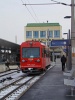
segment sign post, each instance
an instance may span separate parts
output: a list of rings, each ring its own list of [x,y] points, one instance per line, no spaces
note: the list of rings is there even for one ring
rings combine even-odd
[[[70,28],[67,34],[68,45],[67,48],[68,51],[66,57],[67,55],[67,69],[70,70],[71,70],[72,66],[72,62],[71,49],[71,39],[70,32]]]

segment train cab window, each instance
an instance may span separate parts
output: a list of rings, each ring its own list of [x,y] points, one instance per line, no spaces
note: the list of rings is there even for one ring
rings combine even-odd
[[[33,47],[29,48],[22,48],[22,57],[25,58],[36,58],[40,57],[40,48],[34,48],[36,47],[32,48]]]

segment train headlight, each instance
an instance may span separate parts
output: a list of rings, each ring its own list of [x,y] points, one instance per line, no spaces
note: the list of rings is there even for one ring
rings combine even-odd
[[[39,58],[38,60],[37,58],[37,62],[40,62]]]
[[[24,58],[22,61],[23,62],[25,62]]]

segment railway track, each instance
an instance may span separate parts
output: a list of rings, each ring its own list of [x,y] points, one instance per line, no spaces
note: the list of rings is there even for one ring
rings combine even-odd
[[[25,77],[24,77],[20,79],[5,87],[1,89],[0,90],[0,100],[18,100],[23,94],[23,92],[24,94],[26,90],[27,91],[29,87],[31,87],[42,75],[38,76],[27,77],[29,76]]]
[[[15,70],[11,70],[6,72],[0,73],[0,77],[5,76],[12,73],[17,72],[19,71]]]
[[[20,74],[17,73],[17,71],[13,71],[13,72],[2,74],[4,75],[0,75],[0,83],[1,83],[8,79],[8,80],[11,79],[16,75],[16,76]],[[21,71],[20,70],[20,72],[21,72]]]
[[[47,72],[44,73],[37,76],[26,76],[29,74],[23,74],[18,77],[14,78],[16,79],[11,79],[11,80],[4,83],[2,84],[4,84],[2,88],[0,88],[0,100],[17,100],[31,87],[39,78],[40,80],[40,76],[41,77]],[[48,70],[52,67],[50,67],[46,70]],[[18,74],[19,74],[19,73],[18,72]]]

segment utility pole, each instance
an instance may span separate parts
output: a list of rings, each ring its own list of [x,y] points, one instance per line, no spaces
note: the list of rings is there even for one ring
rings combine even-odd
[[[17,45],[17,34],[15,37],[15,42]]]
[[[49,48],[49,30],[48,28],[47,35],[47,45]]]
[[[68,42],[66,46],[66,55],[67,61],[66,66],[68,70],[71,70],[72,66],[72,59],[71,52],[72,54],[71,47],[72,49],[71,44],[71,33],[69,28],[68,33],[64,33],[62,34],[67,34],[67,40]]]
[[[67,35],[68,43],[68,59],[67,57],[68,61],[68,67],[67,65],[68,70],[71,70],[72,66],[72,57],[71,52],[72,54],[71,47],[72,49],[71,44],[71,34],[70,36],[71,32],[70,34],[70,28]]]
[[[71,38],[72,50],[72,67],[75,67],[75,0],[71,0]]]

